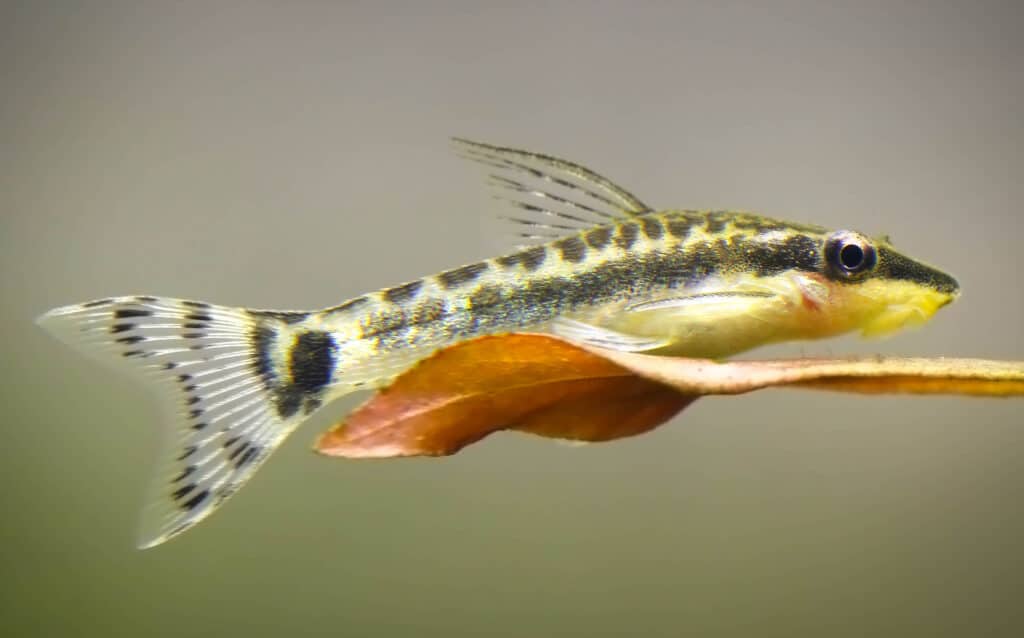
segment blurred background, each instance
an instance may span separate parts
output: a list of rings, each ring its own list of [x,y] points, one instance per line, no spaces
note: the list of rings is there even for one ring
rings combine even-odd
[[[872,343],[853,338],[759,350],[755,356],[858,353],[1023,358],[1021,256],[1024,149],[1024,21],[1019,3],[1007,2],[679,2],[431,3],[361,2],[5,3],[0,16],[0,329],[3,338],[0,622],[6,635],[343,635],[347,636],[1010,635],[1024,633],[1024,402],[953,398],[869,398],[782,390],[700,401],[666,427],[633,440],[576,448],[522,435],[502,433],[445,460],[347,461],[313,455],[312,440],[364,398],[351,396],[318,413],[219,514],[169,544],[142,553],[134,548],[137,518],[158,441],[155,404],[130,378],[109,372],[50,339],[31,322],[50,307],[109,295],[147,293],[258,307],[311,308],[508,250],[513,243],[477,169],[449,151],[451,134],[549,152],[592,166],[658,207],[739,207],[796,220],[891,234],[897,246],[958,276],[964,296],[923,329]]]

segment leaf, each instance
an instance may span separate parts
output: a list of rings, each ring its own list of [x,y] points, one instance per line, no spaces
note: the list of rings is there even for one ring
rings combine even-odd
[[[538,335],[514,334],[462,342],[432,355],[405,373],[320,438],[316,450],[330,455],[360,458],[451,454],[497,430],[516,429],[545,436],[583,441],[611,440],[645,432],[669,419],[695,398],[644,378],[607,359],[556,338]]]
[[[703,395],[718,394],[739,394],[769,387],[794,386],[869,394],[937,394],[998,397],[1024,396],[1024,362],[946,358],[889,358],[883,357],[820,359],[806,358],[800,359],[728,362],[723,363],[705,360],[663,357],[606,351],[600,354],[646,378],[667,384],[681,391]]]
[[[626,353],[579,346],[548,335],[513,334],[483,337],[453,345],[420,362],[323,435],[315,448],[323,454],[353,458],[448,455],[499,430],[517,430],[547,437],[581,441],[606,441],[641,434],[666,422],[700,396],[740,394],[768,387],[802,387],[861,393],[947,394],[1006,397],[1024,395],[1024,363],[969,359],[847,358],[725,362]]]

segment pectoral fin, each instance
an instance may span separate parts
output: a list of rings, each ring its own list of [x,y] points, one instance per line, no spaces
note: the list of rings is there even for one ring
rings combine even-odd
[[[669,344],[670,340],[633,335],[571,319],[561,318],[555,320],[552,324],[552,331],[557,335],[570,340],[597,347],[627,352],[638,352],[657,349]]]
[[[648,301],[628,306],[625,312],[632,313],[663,312],[679,313],[698,312],[728,315],[743,312],[755,305],[777,296],[775,293],[756,290],[744,290],[740,291],[717,291],[678,296]]]

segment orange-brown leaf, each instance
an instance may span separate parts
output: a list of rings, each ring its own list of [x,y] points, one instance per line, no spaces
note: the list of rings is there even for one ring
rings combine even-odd
[[[793,386],[872,394],[946,394],[976,396],[1024,396],[1024,362],[945,358],[896,358],[878,357],[823,359],[801,359],[725,362],[603,351],[599,354],[641,376],[667,384],[683,392],[698,394],[738,394],[769,387]]]
[[[316,450],[327,455],[360,458],[450,454],[496,431],[511,429],[549,437],[583,441],[605,441],[643,433],[665,422],[702,395],[738,394],[764,388],[790,386],[863,393],[953,394],[983,396],[1024,396],[1024,363],[968,359],[852,358],[725,362],[635,354],[585,348],[548,335],[512,334],[484,337],[454,345],[431,356],[403,374],[319,439]]]
[[[666,421],[692,400],[665,386],[637,375],[608,359],[558,339],[537,335],[515,334],[482,338],[454,345],[417,364],[351,414],[347,420],[323,434],[316,447],[320,453],[357,458],[451,454],[493,432],[504,429],[516,429],[544,436],[584,441],[607,440],[642,433]]]

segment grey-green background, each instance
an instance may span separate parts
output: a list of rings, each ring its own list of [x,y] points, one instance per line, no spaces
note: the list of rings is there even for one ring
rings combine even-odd
[[[955,273],[965,294],[924,329],[877,343],[852,338],[774,348],[756,354],[886,353],[1024,358],[1020,202],[1024,200],[1024,22],[1016,2],[396,3],[394,2],[5,3],[0,16],[0,262],[2,381],[0,632],[10,635],[680,636],[1020,635],[1024,630],[1024,402],[949,398],[862,398],[788,391],[701,401],[668,426],[637,439],[579,449],[521,435],[498,435],[449,459],[350,463],[311,454],[312,438],[361,400],[352,396],[329,407],[295,435],[241,494],[210,520],[170,544],[144,552],[134,550],[136,518],[158,439],[154,405],[138,385],[66,350],[31,324],[49,307],[113,294],[150,293],[261,307],[310,308],[506,250],[512,243],[476,170],[451,154],[446,137],[459,135],[556,153],[593,166],[660,207],[733,207],[893,236],[898,245]]]

